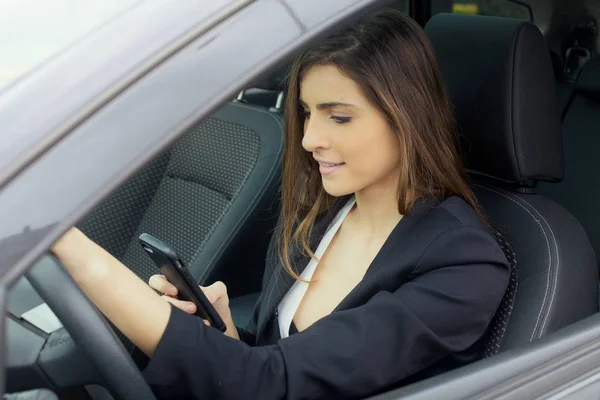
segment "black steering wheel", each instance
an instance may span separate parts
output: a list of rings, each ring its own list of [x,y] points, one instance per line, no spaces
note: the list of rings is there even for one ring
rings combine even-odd
[[[30,283],[40,296],[49,306],[61,322],[79,348],[93,366],[107,388],[116,399],[129,400],[135,400],[156,399],[142,374],[125,348],[103,316],[88,299],[71,277],[65,270],[59,260],[50,254],[41,260],[26,274]]]

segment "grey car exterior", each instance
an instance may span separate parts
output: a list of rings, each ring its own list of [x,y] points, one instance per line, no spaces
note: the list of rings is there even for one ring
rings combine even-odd
[[[6,314],[9,289],[62,233],[149,160],[175,141],[191,124],[208,114],[308,42],[342,21],[349,21],[371,8],[393,2],[370,0],[177,0],[156,0],[142,2],[0,92],[0,305]],[[379,397],[383,399],[402,398],[427,399],[448,398],[524,398],[548,396],[576,398],[583,393],[597,393],[597,369],[600,364],[600,320],[592,317],[519,352],[508,352],[462,369]],[[10,358],[10,349],[2,354],[3,362]]]
[[[251,1],[150,0],[141,2],[19,80],[4,88],[0,94],[0,259],[0,296],[6,313],[6,292],[34,261],[38,260],[57,237],[133,172],[171,143],[192,124],[235,95],[270,67],[283,60],[299,47],[337,22],[366,11],[375,1],[369,0],[295,1],[273,0]],[[3,357],[10,360],[12,348]]]

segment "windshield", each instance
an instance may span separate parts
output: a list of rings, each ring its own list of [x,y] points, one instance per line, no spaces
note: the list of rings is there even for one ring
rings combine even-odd
[[[11,82],[27,73],[47,59],[58,53],[110,19],[124,12],[143,0],[0,0],[0,92]]]

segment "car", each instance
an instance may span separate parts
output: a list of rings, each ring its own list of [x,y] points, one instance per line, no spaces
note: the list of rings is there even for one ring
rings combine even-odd
[[[596,212],[600,191],[594,183],[600,172],[597,161],[599,101],[596,10],[582,1],[310,0],[146,0],[103,3],[92,13],[77,1],[82,17],[61,40],[27,55],[23,64],[0,62],[0,302],[4,316],[0,338],[4,344],[1,389],[7,398],[122,399],[155,398],[139,370],[147,360],[101,316],[48,249],[70,226],[77,225],[146,280],[155,270],[134,239],[143,230],[169,240],[187,261],[199,283],[220,279],[229,284],[233,316],[239,325],[247,321],[261,284],[264,255],[277,218],[279,171],[283,147],[282,84],[290,58],[311,43],[381,7],[396,6],[424,26],[434,46],[456,110],[473,187],[512,266],[512,282],[485,339],[484,358],[470,365],[373,395],[372,399],[561,398],[596,398],[600,392],[600,328],[598,263],[595,255],[600,249],[600,220]],[[32,45],[48,39],[43,29],[19,42],[16,36],[24,29],[23,18],[34,15],[46,22],[51,2],[38,2],[44,13],[14,1],[0,9],[0,49],[12,63],[25,51],[14,44]],[[492,14],[496,17],[451,15],[452,11],[470,14]]]

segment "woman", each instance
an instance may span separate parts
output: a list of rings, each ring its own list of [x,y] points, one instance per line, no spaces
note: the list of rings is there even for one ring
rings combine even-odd
[[[484,334],[506,290],[510,266],[490,232],[465,181],[465,175],[455,148],[456,133],[450,104],[432,48],[420,27],[399,12],[385,11],[373,15],[354,26],[317,44],[297,58],[291,70],[286,107],[286,144],[283,169],[281,219],[268,251],[262,292],[251,324],[244,330],[233,325],[225,286],[219,282],[204,290],[228,325],[225,335],[188,313],[194,313],[193,305],[173,299],[177,290],[160,276],[151,277],[150,286],[166,294],[162,298],[124,266],[76,229],[67,232],[52,249],[88,296],[111,321],[151,359],[144,373],[159,398],[266,399],[359,398],[468,363],[479,357]]]

